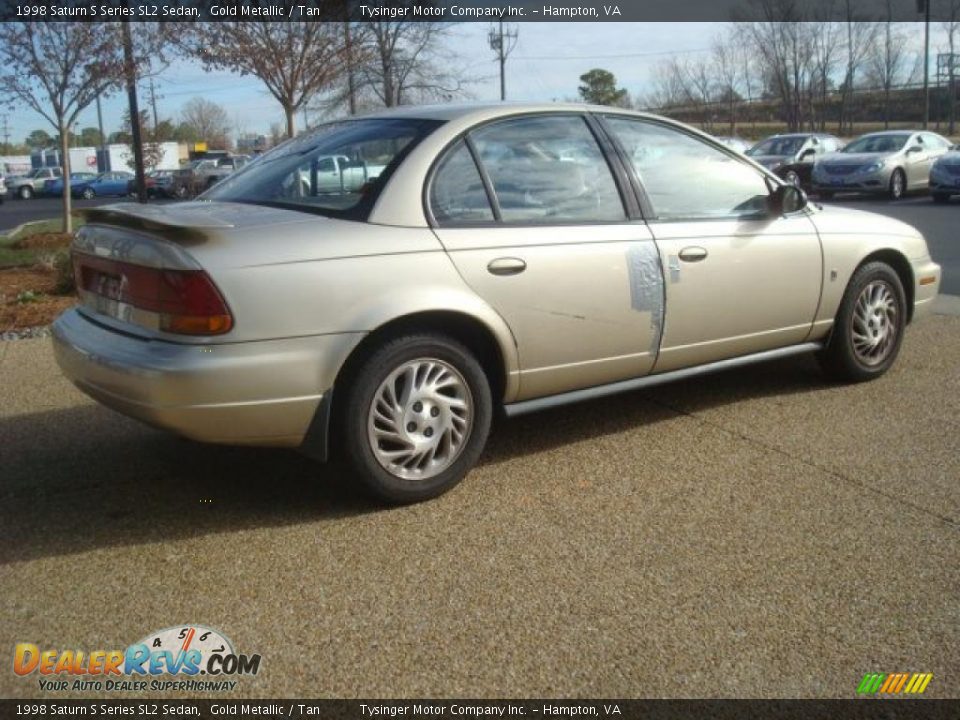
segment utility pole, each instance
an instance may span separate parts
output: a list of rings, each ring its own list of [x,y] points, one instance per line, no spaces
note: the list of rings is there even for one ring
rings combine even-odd
[[[929,72],[929,60],[931,3],[930,0],[924,0],[925,10],[924,68],[924,113],[923,128],[927,129],[929,123],[930,105]]]
[[[150,80],[149,89],[154,121],[154,131],[156,131],[159,122],[159,118],[157,109],[154,82],[154,80],[151,76]]]
[[[110,170],[108,166],[109,162],[108,154],[106,150],[106,138],[104,132],[103,120],[100,97],[101,92],[98,92],[96,98],[96,107],[97,111],[98,127],[100,138],[100,155],[102,159],[98,158],[97,168],[98,172],[106,172]]]
[[[141,127],[136,84],[136,70],[133,49],[132,37],[129,23],[121,23],[124,58],[125,74],[130,114],[132,139],[135,167],[137,194],[137,201],[142,204],[147,202]]]
[[[509,28],[505,31],[503,21],[498,21],[498,29],[491,29],[488,35],[488,42],[491,49],[497,54],[500,70],[500,97],[501,101],[505,101],[506,97],[505,76],[505,67],[506,59],[515,47],[517,42],[518,34],[516,30]]]
[[[344,24],[344,38],[346,58],[348,88],[349,114],[352,116],[356,114],[356,92],[354,70],[351,25],[348,10],[347,18]]]
[[[9,136],[10,136],[8,124],[8,114],[3,112],[2,117],[3,127],[2,132],[4,140],[3,147],[3,151],[5,155],[9,151]]]

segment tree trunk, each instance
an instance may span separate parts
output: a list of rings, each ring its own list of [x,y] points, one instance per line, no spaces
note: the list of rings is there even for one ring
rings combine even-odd
[[[295,109],[289,104],[284,104],[284,111],[286,119],[287,131],[287,137],[291,138],[295,137]]]
[[[68,129],[61,118],[59,123],[61,151],[62,156],[61,161],[61,165],[63,176],[63,196],[62,200],[63,214],[63,232],[69,235],[72,231],[71,200],[70,167]]]

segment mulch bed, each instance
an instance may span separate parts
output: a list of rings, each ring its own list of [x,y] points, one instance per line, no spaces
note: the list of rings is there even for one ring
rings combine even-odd
[[[48,249],[52,250],[68,247],[72,240],[72,235],[63,233],[36,233],[15,242],[11,245],[16,249]]]
[[[56,295],[56,275],[53,271],[34,266],[27,268],[0,269],[0,333],[25,328],[48,325],[62,312],[77,303],[77,298],[73,295]],[[37,299],[27,302],[18,302],[18,296],[24,292],[33,292]]]

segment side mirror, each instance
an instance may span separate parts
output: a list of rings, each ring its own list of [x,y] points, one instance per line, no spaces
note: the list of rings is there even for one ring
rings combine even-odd
[[[768,197],[768,201],[771,213],[777,216],[796,212],[806,207],[808,202],[807,197],[803,190],[793,185],[787,184],[783,185],[778,185]]]
[[[922,147],[918,145],[914,145],[907,149],[906,154],[911,154],[924,151]]]
[[[806,159],[810,158],[816,154],[816,150],[813,148],[809,148],[802,152],[799,159],[802,161]]]

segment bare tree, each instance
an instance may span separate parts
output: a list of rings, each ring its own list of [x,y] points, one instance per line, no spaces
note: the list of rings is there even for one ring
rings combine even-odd
[[[359,70],[366,86],[372,90],[384,106],[391,107],[407,103],[451,98],[463,94],[466,81],[462,76],[447,69],[453,65],[452,58],[444,56],[441,40],[448,32],[446,24],[432,22],[366,22],[365,61]]]
[[[947,44],[946,48],[948,56],[947,75],[947,89],[948,101],[947,105],[948,117],[948,133],[952,135],[955,131],[956,121],[956,62],[955,57],[958,51],[960,43],[960,0],[949,0],[944,11],[945,21],[940,24],[947,38]]]
[[[237,22],[195,23],[189,25],[180,42],[187,51],[206,65],[257,77],[280,104],[285,114],[288,138],[295,135],[295,115],[311,99],[333,86],[344,71],[345,48],[341,23],[312,21],[248,21]],[[342,3],[338,0],[317,0],[313,5],[323,17],[333,18],[342,16]],[[286,11],[297,5],[293,0],[284,0],[279,3]]]
[[[195,131],[198,138],[213,145],[225,147],[229,144],[228,139],[231,124],[226,109],[214,102],[201,97],[194,97],[181,107],[181,116],[182,122],[188,125]]]
[[[887,19],[884,23],[877,42],[873,46],[867,58],[867,75],[871,85],[883,89],[883,104],[884,128],[889,128],[890,112],[890,99],[892,88],[901,82],[904,78],[908,58],[906,34],[890,19],[892,15],[892,0],[887,0]]]
[[[72,232],[69,148],[70,129],[80,113],[94,101],[99,93],[115,88],[122,78],[123,66],[122,53],[113,24],[99,24],[47,22],[0,22],[0,61],[3,65],[0,75],[0,90],[10,103],[20,102],[46,118],[59,134],[64,178],[63,209],[63,232]]]
[[[845,40],[844,46],[845,62],[844,76],[840,87],[840,101],[838,127],[838,133],[843,133],[846,127],[852,134],[852,118],[847,119],[849,102],[856,83],[857,77],[877,37],[879,27],[877,23],[867,21],[858,14],[856,0],[843,0]]]
[[[726,105],[730,135],[736,135],[737,115],[738,107],[743,97],[740,91],[744,67],[738,54],[735,38],[729,34],[715,39],[712,50],[713,68],[716,78],[717,99]]]

